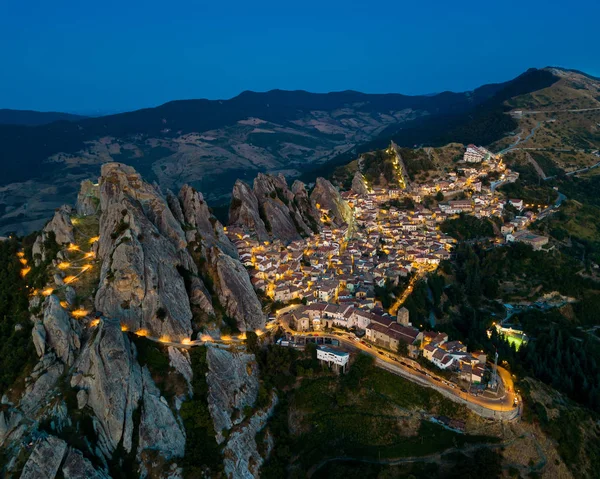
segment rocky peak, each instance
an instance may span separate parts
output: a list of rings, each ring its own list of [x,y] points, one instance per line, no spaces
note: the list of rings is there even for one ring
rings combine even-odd
[[[280,174],[276,176],[259,173],[254,182],[253,190],[250,190],[249,186],[241,182],[235,184],[230,211],[230,224],[242,227],[254,233],[260,241],[269,240],[267,232],[271,233],[272,237],[287,242],[297,240],[318,230],[318,224],[315,219],[314,210],[308,199],[305,187],[301,182],[294,182],[294,187],[291,191],[284,176]]]
[[[87,404],[94,411],[101,450],[108,456],[114,451],[121,441],[126,451],[131,451],[133,430],[133,412],[138,406],[142,393],[142,384],[141,369],[136,359],[136,349],[121,329],[121,325],[117,319],[102,318],[93,336],[82,352],[75,365],[75,371],[71,380],[71,387],[87,392]]]
[[[352,218],[352,210],[345,200],[341,196],[338,190],[326,179],[320,177],[317,178],[315,187],[312,192],[310,198],[312,203],[317,209],[328,210],[329,214],[334,222],[339,225],[350,223]]]
[[[74,234],[73,225],[70,218],[74,210],[69,206],[62,205],[55,213],[51,221],[47,223],[42,232],[36,239],[32,249],[32,253],[35,259],[36,264],[47,259],[46,256],[47,254],[45,244],[50,239],[54,239],[58,245],[64,245],[74,242]]]
[[[100,286],[95,299],[96,309],[111,317],[118,318],[131,330],[146,330],[152,337],[166,336],[174,340],[189,338],[192,332],[191,321],[192,315],[184,281],[177,267],[195,272],[196,268],[187,248],[187,242],[181,225],[175,218],[166,201],[157,189],[141,180],[140,176],[130,167],[116,163],[108,163],[103,166],[100,181],[100,197],[102,213],[100,220],[100,237],[98,255],[102,262]]]
[[[186,237],[188,242],[201,240],[206,247],[218,246],[223,251],[227,254],[233,257],[238,257],[237,250],[226,235],[222,225],[211,212],[201,193],[188,185],[184,185],[179,194],[179,200],[182,208],[183,216],[186,227]],[[200,238],[196,237],[199,233]]]
[[[358,195],[365,196],[369,194],[369,191],[365,182],[364,177],[360,171],[357,171],[354,176],[352,182],[352,191]]]
[[[265,315],[262,310],[261,304],[253,288],[247,271],[241,263],[225,254],[218,248],[214,247],[207,250],[207,262],[209,271],[218,300],[225,309],[226,314],[230,317],[235,319],[238,327],[241,331],[263,329],[265,324]]]
[[[250,186],[241,180],[237,180],[234,186],[232,194],[232,199],[229,211],[229,224],[237,226],[254,233],[259,241],[265,241],[269,240],[269,235],[260,214],[259,205],[257,198]]]
[[[32,331],[34,343],[38,356],[42,357],[45,353],[47,347],[54,349],[55,353],[65,364],[69,365],[73,363],[75,355],[80,347],[80,328],[79,324],[72,320],[66,310],[61,306],[59,298],[55,295],[51,295],[45,300],[44,307],[43,323],[37,320]]]

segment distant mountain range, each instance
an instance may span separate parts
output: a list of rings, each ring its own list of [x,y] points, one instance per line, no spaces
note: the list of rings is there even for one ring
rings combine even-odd
[[[284,133],[314,138],[319,142],[328,140],[345,144],[348,136],[355,136],[355,131],[339,130],[345,123],[349,129],[363,130],[367,136],[358,140],[367,140],[379,133],[377,127],[384,126],[393,128],[404,120],[393,116],[403,111],[417,112],[421,115],[435,116],[460,113],[468,111],[489,98],[505,84],[495,84],[481,87],[471,92],[459,93],[445,92],[430,96],[409,96],[398,94],[368,94],[352,91],[318,94],[301,91],[289,91],[275,90],[263,93],[246,91],[229,100],[185,100],[173,101],[157,107],[95,118],[85,118],[75,121],[50,123],[46,121],[34,128],[23,127],[24,121],[19,125],[0,125],[0,140],[3,145],[0,161],[4,169],[3,182],[23,181],[30,178],[32,170],[41,175],[60,169],[61,165],[54,162],[48,163],[47,159],[56,153],[75,154],[86,149],[86,143],[105,137],[115,138],[125,142],[151,139],[172,140],[189,133],[200,133],[229,127],[249,118],[256,118],[290,131]],[[260,144],[269,148],[281,143],[287,143],[289,138],[276,136]],[[325,125],[318,124],[324,115],[326,123],[334,125],[335,132],[328,132]],[[355,123],[355,116],[364,116],[365,124]],[[368,131],[375,126],[375,135]],[[212,141],[222,142],[222,137]],[[33,116],[28,125],[33,124]],[[390,119],[381,119],[387,115]],[[303,131],[297,131],[300,125]]]
[[[0,125],[12,125],[35,126],[43,125],[59,121],[77,121],[85,118],[85,116],[59,112],[45,112],[26,110],[0,109]]]
[[[516,129],[518,124],[507,112],[509,99],[544,89],[559,81],[556,68],[530,70],[508,82],[486,85],[463,93],[445,92],[432,95],[410,96],[399,94],[368,94],[352,91],[318,94],[301,91],[274,90],[262,93],[247,91],[229,100],[175,100],[158,107],[99,117],[79,118],[71,114],[49,123],[40,119],[35,126],[33,112],[29,121],[18,124],[0,124],[0,166],[0,231],[25,232],[40,226],[51,208],[72,200],[82,179],[97,177],[102,163],[117,161],[133,166],[150,181],[155,181],[164,189],[177,189],[186,182],[203,193],[211,204],[226,204],[236,179],[251,181],[260,172],[281,173],[290,178],[299,177],[309,182],[317,176],[328,176],[335,167],[355,159],[358,154],[383,147],[392,140],[402,147],[418,145],[442,145],[452,141],[467,143],[490,144]]]

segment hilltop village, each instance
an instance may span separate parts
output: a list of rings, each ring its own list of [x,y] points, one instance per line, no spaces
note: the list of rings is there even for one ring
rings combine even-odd
[[[280,306],[279,312],[292,330],[304,332],[336,327],[356,331],[368,341],[396,352],[400,342],[408,345],[408,353],[414,357],[422,355],[442,369],[459,368],[474,382],[481,382],[485,362],[484,354],[470,355],[463,344],[411,326],[406,309],[401,307],[416,281],[437,268],[441,261],[450,259],[455,239],[440,231],[440,224],[459,215],[472,215],[478,218],[502,218],[506,200],[494,190],[502,184],[516,181],[518,174],[506,168],[500,155],[496,155],[483,148],[469,145],[455,172],[451,172],[444,178],[435,178],[420,184],[409,182],[401,156],[393,143],[385,152],[394,169],[395,181],[382,186],[370,185],[361,172],[356,173],[350,190],[339,192],[340,199],[326,206],[315,204],[321,225],[320,231],[292,241],[259,239],[256,233],[243,225],[230,224],[226,233],[237,249],[241,262],[248,268],[254,288]],[[543,238],[527,231],[526,227],[536,216],[528,211],[500,227],[505,239],[497,238],[496,244],[508,241],[525,241],[537,248],[545,244]],[[374,289],[407,280],[406,290],[385,313]],[[335,220],[339,217],[340,201],[349,207],[350,213],[345,222]],[[507,202],[519,212],[524,208],[523,200],[511,199]],[[490,183],[489,177],[497,179]]]

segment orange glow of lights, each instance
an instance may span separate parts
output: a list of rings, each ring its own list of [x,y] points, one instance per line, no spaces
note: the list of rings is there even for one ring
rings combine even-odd
[[[44,296],[48,296],[52,294],[53,293],[53,289],[52,288],[48,288],[44,290],[43,289],[42,293]]]
[[[70,284],[76,281],[78,279],[74,276],[68,276],[63,280],[65,284]]]
[[[220,339],[223,341],[231,341],[232,337],[229,335],[222,335]]]
[[[68,251],[78,251],[80,250],[79,246],[76,245],[72,243],[67,247]]]
[[[23,278],[31,271],[31,268],[29,267],[25,267],[27,268],[23,268],[20,273]]]
[[[17,257],[19,258],[23,258],[25,255],[25,253],[21,251],[19,252],[17,252]]]
[[[139,329],[141,330],[137,330],[135,333],[137,336],[146,337],[148,336],[148,331],[144,329]]]
[[[246,337],[246,333],[243,333],[239,334],[237,338],[240,340],[246,340],[247,336]]]
[[[82,271],[86,271],[92,268],[92,265],[91,264],[87,264],[81,267]]]
[[[90,313],[86,310],[82,309],[77,309],[71,313],[73,317],[77,318],[81,318],[86,316]]]
[[[212,342],[213,340],[213,338],[209,335],[202,335],[201,340],[205,342]]]
[[[184,345],[189,345],[191,344],[191,340],[189,338],[186,338],[182,339],[181,343]]]
[[[22,263],[20,264],[27,265],[28,262],[27,259],[23,258],[21,258],[18,260]]]
[[[95,258],[96,256],[96,254],[92,251],[87,252],[84,256],[86,258]]]
[[[256,330],[255,333],[258,336],[260,336],[264,334],[261,330]]]
[[[93,237],[89,239],[89,243],[92,244],[93,244],[99,241],[100,237],[98,236],[94,237]]]
[[[125,325],[121,325],[121,330],[122,332],[126,332],[128,331],[128,327]]]
[[[91,327],[95,327],[98,326],[98,325],[100,321],[99,319],[95,319],[91,321],[90,324]]]
[[[165,335],[164,335],[159,338],[159,342],[163,343],[167,343],[171,342],[170,337]]]
[[[70,267],[71,266],[69,262],[60,262],[57,267],[62,270],[64,270]]]
[[[60,304],[62,308],[67,309],[68,307],[68,303],[65,301],[60,301]]]

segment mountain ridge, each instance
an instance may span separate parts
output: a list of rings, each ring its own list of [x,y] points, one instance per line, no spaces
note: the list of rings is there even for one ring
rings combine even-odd
[[[87,118],[84,116],[70,113],[62,112],[46,111],[26,110],[2,108],[0,111],[0,125],[38,126],[60,121],[78,121]]]

